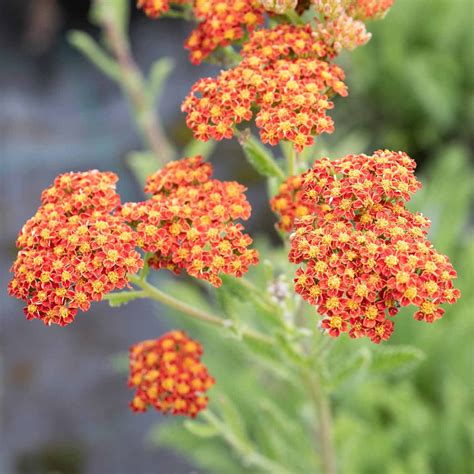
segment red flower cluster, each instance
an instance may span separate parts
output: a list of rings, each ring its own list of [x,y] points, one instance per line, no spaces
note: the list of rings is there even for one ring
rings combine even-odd
[[[17,240],[18,256],[11,269],[15,276],[9,285],[9,294],[27,302],[25,313],[28,319],[39,318],[46,324],[66,325],[72,322],[78,310],[88,311],[91,301],[100,301],[105,294],[117,288],[123,288],[127,283],[126,273],[136,273],[143,263],[135,249],[136,234],[118,217],[110,214],[119,203],[121,197],[115,192],[116,174],[90,171],[82,173],[69,173],[58,176],[52,186],[43,192],[41,206],[33,218],[28,221],[21,231]]]
[[[224,71],[216,78],[207,78],[199,80],[183,103],[182,110],[187,112],[187,126],[193,130],[196,139],[207,141],[210,137],[218,140],[233,137],[235,125],[252,118],[254,108],[259,109],[255,119],[263,142],[275,145],[282,140],[290,140],[298,151],[313,143],[313,135],[333,132],[333,121],[325,112],[334,106],[327,98],[335,94],[347,96],[343,70],[318,58],[326,53],[321,49],[321,43],[315,42],[310,27],[296,27],[288,25],[281,25],[272,30],[262,30],[255,32],[244,46],[242,52],[244,59],[236,68]]]
[[[138,234],[138,245],[146,251],[155,253],[149,261],[151,267],[157,269],[166,268],[179,274],[183,269],[190,275],[205,280],[218,287],[221,283],[220,273],[242,276],[248,269],[249,265],[256,264],[258,260],[257,250],[247,249],[253,240],[243,232],[243,226],[239,223],[234,223],[236,219],[249,219],[251,208],[244,195],[245,187],[235,182],[225,182],[209,179],[213,169],[210,164],[202,162],[202,158],[198,156],[170,163],[147,180],[146,191],[153,194],[153,198],[141,203],[126,203],[119,211],[121,216],[135,228]]]
[[[129,386],[136,389],[136,393],[130,405],[132,410],[138,412],[145,412],[150,405],[157,410],[166,414],[170,412],[174,415],[182,415],[194,417],[207,406],[208,398],[202,394],[215,384],[214,378],[210,376],[206,367],[201,361],[203,350],[200,343],[191,339],[183,331],[170,331],[157,340],[143,341],[131,347],[130,352],[130,367]]]
[[[293,230],[295,220],[303,217],[315,211],[314,206],[311,206],[309,202],[303,202],[303,183],[302,176],[291,176],[280,186],[278,194],[269,201],[272,209],[280,218],[280,219],[277,225],[279,229],[285,232],[289,232]]]
[[[314,209],[313,213],[297,220],[289,258],[294,264],[305,263],[297,271],[294,288],[306,300],[316,306],[324,318],[321,325],[334,337],[348,330],[351,337],[366,336],[377,343],[390,337],[395,323],[388,317],[396,316],[400,306],[415,305],[419,307],[414,317],[431,323],[443,315],[442,303],[454,303],[460,294],[451,281],[456,277],[456,273],[446,256],[438,254],[425,236],[430,221],[418,214],[412,214],[403,205],[420,186],[414,175],[415,162],[405,154],[378,150],[373,156],[350,155],[340,160],[331,161],[324,159],[317,161],[311,169],[302,176],[303,188],[302,203]]]
[[[137,7],[143,9],[146,15],[152,18],[157,18],[170,10],[170,5],[172,4],[181,5],[193,2],[190,0],[137,0]]]
[[[263,9],[257,0],[195,0],[194,7],[194,13],[199,22],[198,26],[190,35],[185,43],[185,47],[190,50],[190,59],[193,64],[199,64],[215,50],[219,47],[224,47],[234,42],[239,40],[248,32],[252,32],[256,26],[264,24]]]

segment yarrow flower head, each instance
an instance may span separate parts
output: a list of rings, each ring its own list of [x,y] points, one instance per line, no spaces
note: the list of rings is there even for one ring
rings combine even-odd
[[[203,349],[200,343],[190,338],[183,331],[171,331],[156,340],[143,341],[131,347],[130,352],[130,365],[129,386],[137,390],[130,406],[132,410],[138,412],[145,412],[150,406],[161,412],[194,417],[208,405],[208,398],[203,394],[214,385],[215,381],[213,377],[209,375],[207,368],[201,361]]]
[[[393,318],[401,307],[413,304],[419,308],[414,315],[415,319],[432,322],[442,317],[444,310],[439,306],[444,303],[454,303],[461,293],[452,286],[456,273],[447,257],[438,253],[426,238],[426,232],[430,224],[422,215],[409,212],[403,205],[420,186],[414,175],[415,163],[404,153],[384,150],[371,155],[349,155],[342,159],[331,161],[326,158],[316,161],[312,169],[302,175],[303,193],[300,197],[301,203],[314,210],[310,214],[295,221],[295,231],[291,238],[290,262],[303,265],[296,272],[295,289],[305,300],[316,306],[323,318],[322,325],[334,338],[347,331],[354,338],[366,336],[376,343],[389,338],[394,328]]]
[[[290,232],[294,227],[295,220],[303,217],[315,211],[314,205],[308,201],[303,202],[303,178],[300,176],[291,176],[284,182],[280,186],[278,194],[270,200],[270,204],[273,211],[278,215],[280,219],[277,225],[279,229],[285,232]]]
[[[42,193],[42,204],[35,215],[25,225],[17,238],[18,256],[11,269],[14,275],[9,285],[9,293],[27,303],[24,310],[28,319],[37,318],[49,325],[53,324],[66,325],[72,322],[79,309],[87,311],[92,301],[100,301],[104,294],[127,285],[127,273],[135,273],[143,265],[140,256],[135,250],[137,234],[118,217],[110,214],[120,202],[120,196],[115,192],[116,174],[91,171],[82,173],[69,173],[58,176],[53,185]]]
[[[335,94],[346,96],[347,92],[342,69],[318,58],[325,55],[324,45],[315,41],[310,26],[279,25],[275,29],[256,31],[242,49],[243,61],[236,68],[224,71],[215,79],[209,78],[202,79],[195,84],[182,106],[182,110],[187,113],[186,123],[198,140],[231,138],[235,132],[235,125],[250,120],[257,109],[256,124],[263,142],[275,145],[282,140],[289,140],[299,152],[313,143],[313,135],[332,132],[334,128],[332,119],[326,115],[326,111],[334,106],[328,98]]]
[[[210,164],[203,162],[201,157],[197,156],[170,163],[147,180],[146,191],[153,194],[153,198],[141,203],[128,203],[123,205],[119,213],[138,233],[138,244],[144,251],[155,253],[149,261],[151,267],[156,269],[165,268],[177,273],[184,270],[190,275],[207,281],[216,287],[221,285],[220,273],[242,276],[247,271],[249,266],[258,263],[257,251],[248,248],[252,242],[251,237],[243,232],[243,225],[234,221],[249,218],[251,209],[244,195],[245,187],[235,182],[226,182],[210,179],[212,168]]]
[[[157,18],[169,11],[172,4],[178,5],[182,5],[192,3],[192,0],[137,0],[137,7],[143,9],[146,15],[152,18]]]
[[[245,34],[251,32],[258,26],[264,24],[264,10],[257,0],[194,0],[194,14],[199,22],[197,27],[185,42],[185,47],[190,50],[190,59],[193,64],[199,64],[219,47],[224,47],[243,38]]]

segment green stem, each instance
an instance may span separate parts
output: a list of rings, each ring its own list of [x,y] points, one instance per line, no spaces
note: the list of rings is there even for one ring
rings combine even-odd
[[[134,299],[142,298],[146,298],[149,296],[146,292],[139,290],[131,290],[133,291],[114,292],[103,295],[102,300],[108,301],[112,303],[117,302],[125,302],[123,297],[127,298],[126,302],[130,301]]]
[[[318,439],[320,447],[323,470],[323,474],[336,474],[336,467],[332,436],[332,418],[329,399],[321,386],[320,380],[317,374],[307,368],[303,374],[306,381],[312,400],[317,411],[319,424],[318,435]]]
[[[209,409],[205,410],[199,415],[204,418],[211,425],[218,430],[224,439],[235,451],[239,455],[244,459],[245,464],[256,467],[262,470],[270,473],[289,474],[288,470],[279,464],[259,453],[255,451],[250,443],[242,439],[229,430],[223,422]]]
[[[231,46],[228,46],[220,48],[220,50],[229,63],[228,65],[230,66],[234,66],[238,64],[242,61],[242,56]]]
[[[95,0],[96,5],[102,13],[99,19],[100,23],[120,70],[120,83],[124,93],[128,98],[141,134],[160,164],[163,164],[173,159],[173,153],[172,148],[167,139],[161,124],[155,113],[152,102],[148,100],[146,90],[146,82],[131,53],[129,42],[125,34],[117,23],[115,17],[106,0]]]
[[[294,148],[293,147],[288,157],[288,176],[294,176],[296,173],[296,156],[297,156],[296,152]]]
[[[258,302],[263,309],[269,312],[276,311],[280,312],[281,308],[280,305],[271,300],[265,293],[262,293],[262,290],[257,287],[251,282],[242,276],[239,280],[242,286],[249,290],[254,295],[258,298]]]
[[[294,9],[289,9],[285,12],[285,16],[290,20],[290,22],[296,25],[303,25],[304,23],[304,21],[298,14]]]
[[[129,280],[137,286],[141,288],[143,292],[138,292],[140,298],[147,297],[166,305],[178,311],[202,322],[218,327],[227,328],[233,324],[231,320],[224,319],[209,312],[189,305],[163,292],[146,281],[141,279],[138,275],[130,275]],[[242,328],[242,336],[269,345],[273,345],[274,341],[272,337],[266,335],[249,328]]]
[[[150,269],[149,264],[149,260],[153,254],[154,253],[146,252],[144,256],[144,263],[143,267],[139,273],[139,276],[142,281],[145,280],[148,274]]]

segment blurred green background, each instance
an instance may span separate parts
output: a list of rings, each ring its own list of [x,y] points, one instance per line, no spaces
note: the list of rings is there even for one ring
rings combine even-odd
[[[474,269],[472,152],[474,115],[473,2],[469,0],[397,0],[385,20],[368,25],[373,37],[369,44],[339,59],[346,70],[350,96],[335,103],[336,132],[320,141],[317,151],[332,156],[388,148],[404,150],[419,162],[418,175],[424,186],[411,205],[433,220],[430,238],[438,250],[449,255],[458,271],[458,285],[464,296],[439,322],[429,325],[412,320],[410,313],[397,315],[396,333],[388,345],[409,345],[421,351],[417,362],[389,374],[373,361],[367,363],[367,342],[338,340],[327,381],[334,386],[335,430],[340,471],[345,474],[461,474],[473,472],[474,423],[472,402],[474,366],[473,277]],[[125,374],[111,370],[107,355],[119,352],[138,340],[159,335],[167,327],[183,327],[206,344],[205,359],[219,382],[212,405],[243,438],[268,457],[291,464],[297,473],[317,472],[318,466],[310,433],[314,421],[307,411],[305,393],[277,363],[278,355],[264,355],[256,362],[233,340],[190,324],[176,313],[165,319],[163,310],[146,303],[113,310],[98,304],[89,317],[81,317],[67,333],[24,321],[20,306],[1,292],[3,330],[0,336],[0,356],[4,370],[0,400],[4,421],[0,426],[0,473],[87,472],[141,473],[156,472],[157,463],[170,474],[188,473],[195,465],[210,473],[261,472],[253,465],[240,463],[245,456],[232,450],[219,434],[200,425],[162,418],[153,413],[138,417],[127,414]],[[0,75],[1,93],[0,125],[2,133],[0,208],[2,288],[6,287],[17,228],[35,211],[39,194],[57,173],[72,169],[107,168],[121,174],[120,192],[128,199],[140,199],[140,189],[124,162],[128,151],[141,148],[120,92],[97,72],[68,45],[64,37],[70,27],[93,30],[87,24],[87,2],[45,0],[28,2],[0,1],[4,9],[1,51],[8,60]],[[190,138],[178,105],[197,76],[213,73],[213,69],[191,67],[181,46],[190,25],[171,21],[154,23],[135,13],[132,19],[132,44],[138,61],[145,70],[156,57],[173,55],[177,65],[159,110],[170,136],[181,147]],[[245,182],[254,210],[251,230],[279,273],[291,272],[282,249],[275,248],[274,219],[266,203],[265,184],[247,164],[235,142],[219,143],[213,156],[218,176]],[[231,312],[252,319],[253,305],[212,293],[211,301]],[[179,288],[179,297],[197,306],[208,306],[209,294],[196,287]],[[264,266],[249,275],[258,285],[267,283]],[[361,361],[353,375],[345,376],[343,370],[352,360]],[[165,274],[160,281],[175,293],[178,289]],[[297,424],[297,417],[305,420],[304,427]],[[270,375],[262,377],[261,364]],[[114,359],[120,369],[122,358]],[[112,329],[109,318],[116,318]]]

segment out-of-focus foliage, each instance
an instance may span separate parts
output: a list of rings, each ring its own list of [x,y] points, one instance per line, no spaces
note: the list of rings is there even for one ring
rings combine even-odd
[[[349,87],[349,98],[337,102],[335,109],[336,125],[344,124],[348,127],[364,132],[370,131],[371,148],[401,149],[417,159],[426,158],[444,144],[472,140],[474,117],[474,67],[473,63],[474,47],[474,35],[472,25],[473,5],[471,0],[396,0],[385,21],[371,23],[372,40],[365,46],[356,50],[348,58],[347,79]],[[340,135],[336,126],[336,135]]]

